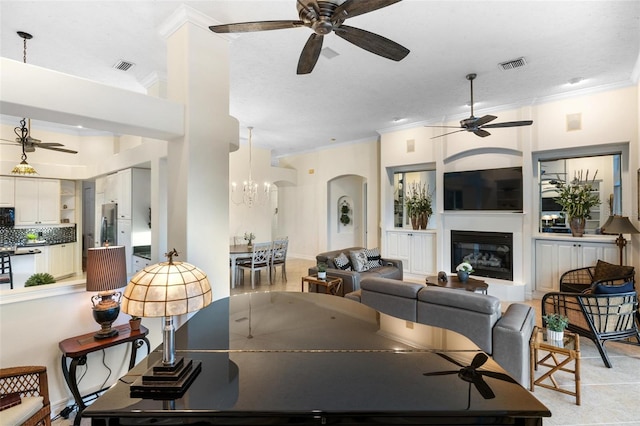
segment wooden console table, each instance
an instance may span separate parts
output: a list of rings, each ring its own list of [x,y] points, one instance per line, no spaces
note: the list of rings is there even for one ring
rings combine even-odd
[[[144,342],[147,347],[147,356],[150,351],[150,344],[147,338],[148,329],[143,326],[138,330],[131,330],[129,323],[113,327],[119,331],[118,335],[109,338],[99,339],[94,338],[95,332],[69,338],[59,342],[59,347],[62,352],[61,363],[64,377],[78,407],[78,411],[73,425],[79,425],[82,411],[86,408],[84,400],[87,395],[83,397],[79,392],[76,374],[77,366],[86,364],[87,354],[125,343],[131,343],[131,352],[129,364],[129,370],[135,366],[137,350]],[[108,388],[104,388],[89,395],[99,394]],[[71,360],[70,367],[66,364],[69,357]]]

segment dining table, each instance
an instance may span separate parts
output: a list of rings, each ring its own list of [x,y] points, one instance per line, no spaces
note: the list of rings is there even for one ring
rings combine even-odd
[[[237,261],[240,259],[250,259],[252,255],[252,248],[250,248],[245,244],[233,244],[229,246],[229,251],[231,274],[231,289],[235,288],[235,281],[237,270]]]

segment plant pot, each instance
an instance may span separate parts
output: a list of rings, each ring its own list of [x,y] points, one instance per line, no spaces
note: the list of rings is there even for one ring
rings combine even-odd
[[[569,225],[571,230],[572,236],[577,237],[582,237],[584,233],[585,225],[586,221],[585,218],[571,218],[569,222]]]
[[[417,216],[411,216],[410,220],[411,220],[412,229],[414,230],[418,230],[420,226],[419,219],[419,217]]]
[[[469,272],[463,271],[457,271],[457,276],[460,282],[466,282],[469,278]]]
[[[555,331],[548,329],[547,330],[547,340],[550,341],[558,342],[562,342],[564,337],[564,331]]]
[[[421,213],[419,217],[419,223],[420,229],[427,229],[427,227],[429,219],[430,216],[425,213]]]
[[[141,322],[141,318],[136,318],[138,319],[130,319],[129,322],[131,330],[139,330],[140,328]]]
[[[326,271],[324,272],[318,272],[317,275],[318,279],[322,279],[322,280],[326,279]]]

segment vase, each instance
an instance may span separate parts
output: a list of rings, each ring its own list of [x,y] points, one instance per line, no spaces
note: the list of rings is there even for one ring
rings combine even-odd
[[[555,331],[548,329],[547,330],[547,339],[548,341],[557,342],[562,342],[564,337],[564,332],[562,331]]]
[[[469,272],[463,271],[457,271],[457,276],[460,282],[466,283],[469,278]]]
[[[411,216],[410,218],[413,231],[414,230],[418,230],[419,228],[419,217],[417,216]]]
[[[253,249],[253,245],[252,242],[249,242],[247,245],[247,249],[251,250]]]
[[[428,215],[425,213],[421,213],[419,217],[419,225],[420,229],[427,229],[427,225],[429,220],[429,215]]]
[[[570,218],[569,225],[571,230],[572,236],[577,237],[582,237],[584,233],[585,225],[586,221],[585,218]]]

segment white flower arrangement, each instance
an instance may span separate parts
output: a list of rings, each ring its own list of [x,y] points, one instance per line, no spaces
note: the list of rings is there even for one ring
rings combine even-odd
[[[456,271],[463,271],[469,273],[470,273],[474,272],[473,268],[471,264],[467,262],[462,262],[456,267]]]
[[[250,244],[251,242],[251,241],[255,239],[255,237],[254,233],[250,232],[249,233],[245,232],[244,235],[244,240],[247,240]]]

